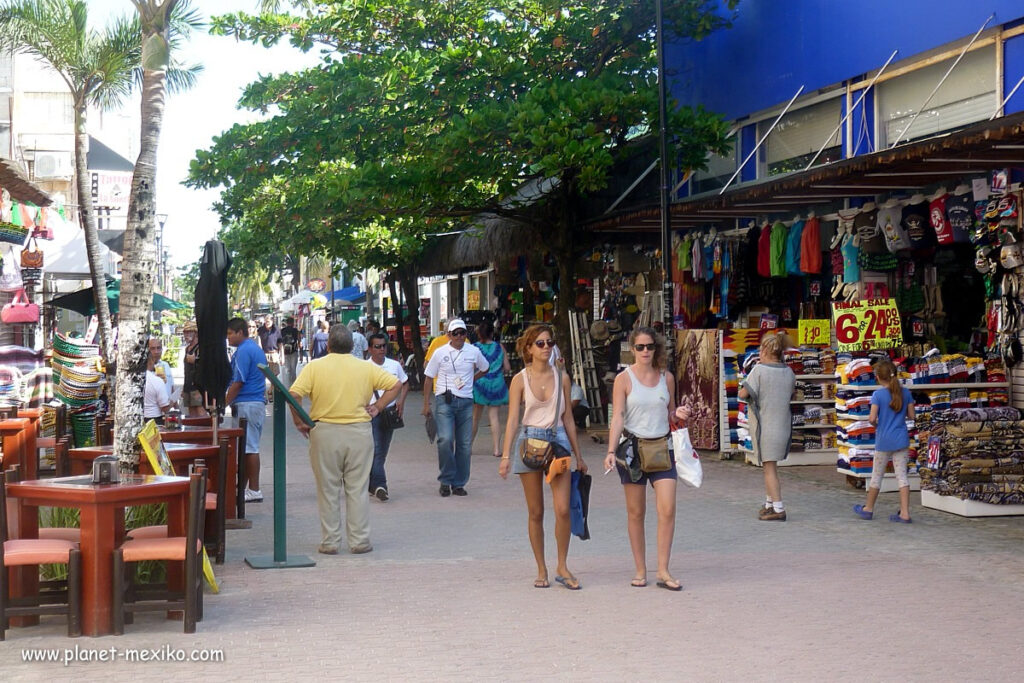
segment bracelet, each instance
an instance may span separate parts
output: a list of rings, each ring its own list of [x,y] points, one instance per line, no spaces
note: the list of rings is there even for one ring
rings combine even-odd
[[[509,456],[503,456],[502,455],[501,460],[509,460]]]

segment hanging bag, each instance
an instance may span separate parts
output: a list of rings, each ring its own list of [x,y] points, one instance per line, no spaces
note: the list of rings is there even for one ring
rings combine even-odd
[[[30,303],[26,297],[24,287],[17,292],[17,293],[12,301],[4,306],[0,312],[0,321],[7,324],[16,323],[36,323],[39,319],[40,310],[38,305],[34,303]]]
[[[19,264],[13,253],[13,247],[9,246],[0,259],[0,291],[14,292],[23,288],[24,284]]]
[[[556,367],[553,371],[556,375],[556,406],[554,422],[549,430],[548,438],[525,437],[525,424],[523,428],[524,436],[521,441],[520,448],[520,456],[524,464],[531,469],[547,469],[555,457],[556,439],[555,433],[557,429],[562,396],[561,373]],[[563,448],[557,450],[564,452]],[[525,368],[523,372],[528,372]]]
[[[43,252],[39,248],[36,238],[34,236],[29,239],[27,247],[21,253],[21,267],[26,268],[39,269],[43,267]]]
[[[702,466],[698,454],[694,448],[690,439],[688,429],[686,427],[672,431],[672,437],[676,471],[678,478],[696,488],[701,486],[703,477]]]

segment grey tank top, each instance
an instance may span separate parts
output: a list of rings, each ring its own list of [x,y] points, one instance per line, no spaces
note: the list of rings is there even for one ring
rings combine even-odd
[[[661,374],[656,387],[648,387],[641,383],[630,368],[626,368],[631,382],[631,390],[627,397],[624,418],[624,428],[634,435],[643,438],[658,438],[666,435],[670,432],[668,416],[669,394],[665,374]]]

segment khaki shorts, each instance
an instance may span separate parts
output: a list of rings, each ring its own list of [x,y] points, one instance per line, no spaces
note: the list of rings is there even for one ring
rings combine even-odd
[[[202,407],[204,406],[202,394],[198,391],[192,391],[190,392],[183,392],[181,396],[181,404],[185,407]]]

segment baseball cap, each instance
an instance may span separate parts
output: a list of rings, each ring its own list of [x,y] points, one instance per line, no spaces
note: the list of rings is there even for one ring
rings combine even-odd
[[[458,318],[456,318],[451,320],[448,324],[447,329],[448,332],[458,329],[466,330],[467,327],[464,321]]]

